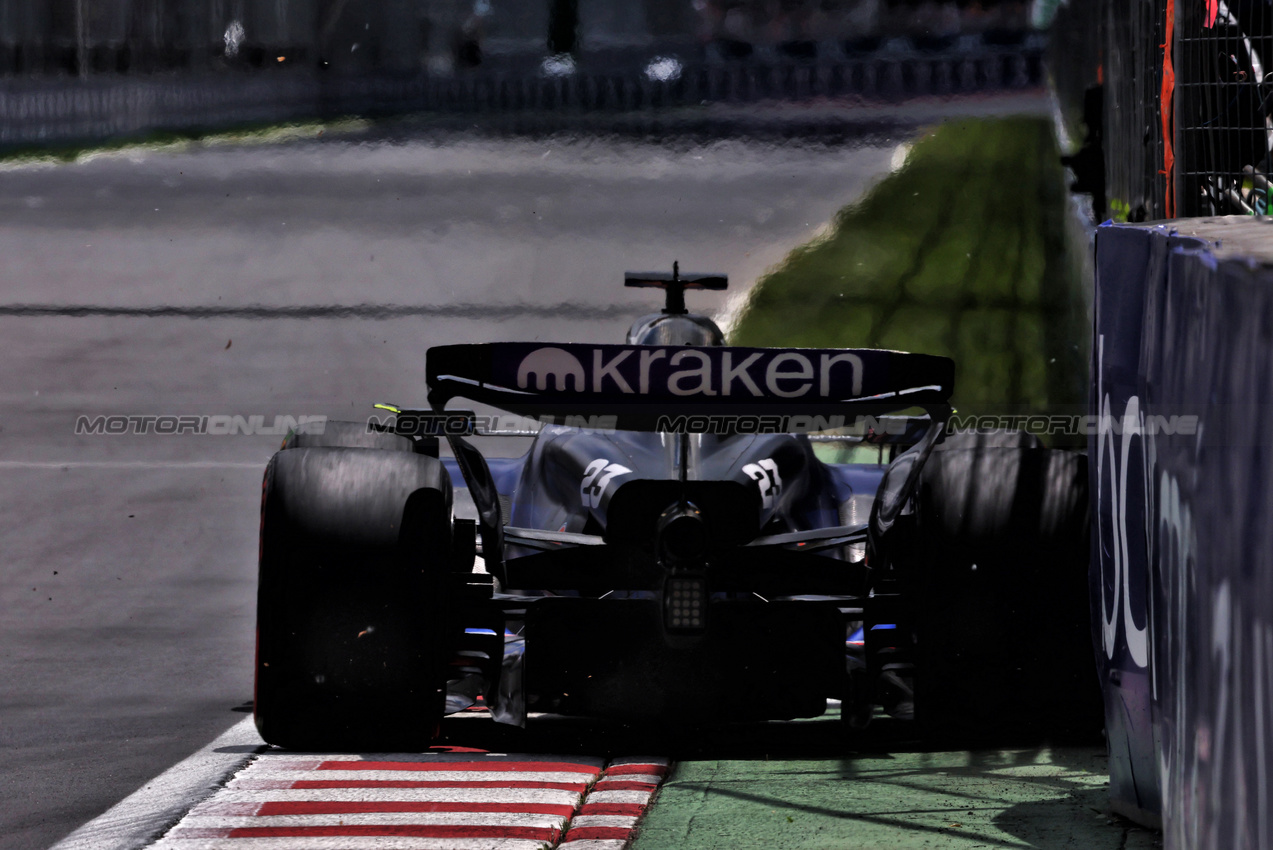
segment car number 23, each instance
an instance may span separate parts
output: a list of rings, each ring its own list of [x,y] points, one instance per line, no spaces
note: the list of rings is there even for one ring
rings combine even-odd
[[[755,463],[749,463],[742,466],[742,471],[757,482],[762,498],[762,508],[767,510],[773,508],[782,491],[782,482],[777,463],[771,458],[764,458]]]
[[[632,472],[629,468],[617,463],[612,462],[605,458],[598,458],[590,462],[585,469],[584,474],[580,487],[582,506],[592,508],[599,507],[606,490],[614,478]]]

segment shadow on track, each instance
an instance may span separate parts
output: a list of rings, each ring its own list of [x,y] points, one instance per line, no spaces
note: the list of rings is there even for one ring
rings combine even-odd
[[[635,753],[657,753],[678,760],[727,759],[880,758],[892,753],[946,752],[953,749],[974,751],[1010,749],[1029,750],[1054,746],[1058,749],[1103,747],[1103,740],[1089,736],[1046,739],[1039,735],[1021,734],[920,740],[910,722],[885,717],[876,719],[865,732],[849,737],[840,723],[839,709],[833,706],[823,717],[791,721],[707,724],[641,723],[550,715],[531,716],[525,729],[496,724],[483,712],[453,715],[443,720],[438,746],[469,747],[494,751],[521,751],[623,755]]]

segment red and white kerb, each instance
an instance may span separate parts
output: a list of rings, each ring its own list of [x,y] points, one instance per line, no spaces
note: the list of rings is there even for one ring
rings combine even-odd
[[[590,757],[499,754],[454,749],[415,754],[357,755],[318,755],[266,752],[252,762],[214,796],[196,807],[152,847],[158,850],[410,850],[615,850],[628,848],[638,823],[668,771],[666,758],[626,758],[610,761]]]

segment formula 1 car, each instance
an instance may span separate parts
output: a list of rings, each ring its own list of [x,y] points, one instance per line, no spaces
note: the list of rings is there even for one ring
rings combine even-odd
[[[395,416],[368,424],[328,422],[322,433],[293,432],[266,468],[262,498],[255,708],[256,725],[266,742],[294,749],[400,750],[428,747],[444,713],[483,699],[497,721],[524,725],[529,711],[629,719],[762,720],[819,716],[837,699],[846,728],[858,730],[883,711],[941,732],[1082,725],[1100,716],[1087,611],[1087,499],[1085,459],[1011,432],[945,435],[955,368],[946,357],[867,349],[765,349],[728,347],[714,322],[685,308],[685,290],[726,288],[724,275],[681,275],[629,272],[626,284],[665,289],[666,308],[634,323],[623,345],[517,342],[433,347],[427,352],[428,409],[380,406]],[[446,408],[457,397],[543,423],[523,456],[486,459],[469,438],[499,430],[500,418]],[[820,438],[856,445],[860,463],[825,463],[816,449]],[[469,500],[475,519],[454,515]]]

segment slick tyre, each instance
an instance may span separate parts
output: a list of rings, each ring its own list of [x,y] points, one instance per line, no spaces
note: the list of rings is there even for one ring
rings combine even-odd
[[[1100,734],[1102,711],[1095,669],[1088,597],[1089,517],[1086,456],[999,440],[951,441],[930,457],[920,481],[915,509],[916,557],[910,582],[916,640],[915,715],[923,733],[933,737],[1062,737],[1079,739]]]
[[[289,432],[281,449],[324,447],[370,448],[408,452],[414,452],[415,443],[408,437],[393,433],[369,430],[365,423],[330,420],[326,422],[321,433],[311,433],[305,430]]]
[[[416,750],[428,747],[442,715],[445,683],[444,664],[454,637],[442,580],[449,566],[451,489],[447,471],[437,459],[403,452],[358,448],[312,447],[277,452],[268,465],[263,484],[258,595],[255,722],[266,742],[294,750]]]

